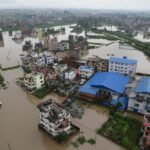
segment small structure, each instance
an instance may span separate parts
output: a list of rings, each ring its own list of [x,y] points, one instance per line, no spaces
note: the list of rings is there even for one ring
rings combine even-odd
[[[63,82],[63,80],[59,82],[57,88],[57,92],[62,95],[67,96],[69,96],[73,94],[78,91],[79,85],[78,81],[64,80]]]
[[[111,57],[109,60],[109,64],[108,71],[111,72],[117,72],[121,74],[127,75],[131,77],[134,77],[136,73],[137,64],[137,60],[127,59],[126,57],[120,58],[115,57]]]
[[[92,57],[94,58],[89,58],[87,61],[87,65],[92,66],[93,67],[95,71],[103,72],[107,72],[108,70],[108,60],[107,59],[103,59],[98,57]]]
[[[114,100],[118,102],[121,97],[124,97],[125,93],[125,89],[127,84],[128,84],[129,80],[129,78],[124,76],[117,73],[109,72],[98,72],[93,76],[84,84],[80,87],[79,92],[79,97],[83,99],[85,99],[91,101],[96,100],[100,102],[102,104],[107,105],[111,105],[111,101]]]
[[[34,72],[30,73],[32,74],[26,74],[24,78],[24,86],[25,90],[29,92],[33,92],[37,90],[38,89],[39,89],[43,87],[45,83],[44,76],[42,73]]]
[[[129,111],[131,111],[139,113],[144,114],[146,113],[148,108],[150,105],[150,77],[142,77],[137,83],[135,90],[135,92],[131,95],[129,95],[128,108]]]
[[[60,133],[65,132],[68,134],[70,133],[71,129],[70,118],[70,114],[59,104],[50,99],[50,100],[44,102],[38,105],[37,107],[39,111],[39,119],[40,119],[39,123],[39,127],[43,128],[45,131],[53,137],[55,137],[59,135]]]
[[[79,69],[79,73],[80,77],[87,78],[88,78],[93,75],[94,71],[94,68],[90,66],[80,66]]]

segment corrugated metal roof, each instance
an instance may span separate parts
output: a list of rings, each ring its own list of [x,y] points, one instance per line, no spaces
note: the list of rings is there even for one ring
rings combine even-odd
[[[150,93],[150,77],[142,77],[138,82],[136,89],[136,93]]]
[[[89,66],[88,66],[81,66],[80,65],[79,70],[90,70],[88,71],[93,70],[93,67]]]
[[[124,58],[110,57],[109,62],[119,63],[130,64],[137,64],[137,60]]]
[[[130,78],[123,76],[125,75],[120,75],[119,73],[109,72],[97,72],[92,78],[87,81],[84,85],[80,87],[79,92],[89,93],[90,94],[94,94],[92,95],[97,94],[95,93],[98,91],[91,87],[94,87],[98,89],[102,89],[107,90],[121,94],[124,92],[126,84],[127,86],[129,79]]]

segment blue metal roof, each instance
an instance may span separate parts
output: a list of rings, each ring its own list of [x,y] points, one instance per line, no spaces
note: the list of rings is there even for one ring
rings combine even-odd
[[[85,93],[96,96],[98,89],[92,87],[90,84],[91,83],[90,80],[88,81],[83,85],[80,87],[79,92],[84,93]]]
[[[79,69],[84,70],[92,70],[94,68],[90,66],[80,66]]]
[[[96,73],[92,79],[92,81],[91,86],[101,89],[111,90],[113,92],[120,93],[118,94],[123,94],[125,89],[125,86],[128,84],[129,78],[125,76],[118,73],[112,72],[100,72]]]
[[[80,87],[79,92],[87,93],[92,94],[93,94],[93,95],[97,93],[97,90],[98,89],[109,90],[110,91],[121,94],[123,93],[126,85],[128,84],[129,78],[124,76],[125,75],[120,75],[119,73],[109,72],[97,72],[92,78],[87,81],[84,85]],[[96,87],[94,88],[92,87]],[[95,88],[96,88],[97,88],[96,90]]]
[[[117,100],[118,99],[114,99],[111,101],[111,105],[116,106],[117,106],[117,105],[119,101],[122,105],[123,106],[118,109],[123,110],[125,110],[127,108],[127,104],[128,102],[127,97],[121,97]]]
[[[110,57],[109,62],[119,63],[130,64],[137,64],[137,60],[124,58]]]
[[[138,81],[136,89],[136,93],[150,93],[150,77],[143,77]]]

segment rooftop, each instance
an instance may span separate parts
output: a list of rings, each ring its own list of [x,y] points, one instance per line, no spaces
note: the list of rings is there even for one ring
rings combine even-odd
[[[109,61],[112,62],[117,63],[115,62],[119,63],[130,64],[137,64],[137,60],[131,59],[125,58],[127,57],[120,58],[114,57],[110,57]]]
[[[80,66],[79,69],[84,70],[92,70],[94,68],[90,66]]]
[[[138,81],[136,89],[136,93],[150,93],[150,77],[143,77]]]
[[[121,94],[125,93],[124,92],[125,88],[129,81],[129,78],[124,76],[125,75],[120,75],[119,73],[109,72],[97,72],[94,76],[87,81],[84,85],[80,87],[79,91],[81,92],[95,95],[98,89],[108,90],[109,91]]]

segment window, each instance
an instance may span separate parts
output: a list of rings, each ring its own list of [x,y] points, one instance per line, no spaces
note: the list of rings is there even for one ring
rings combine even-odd
[[[134,105],[135,107],[139,107],[139,104],[135,103]]]

